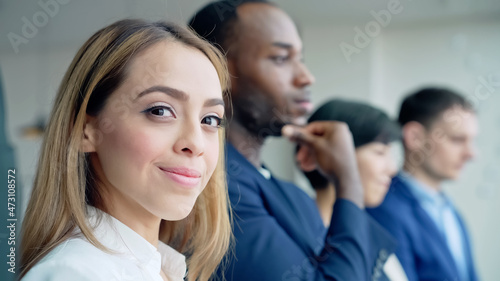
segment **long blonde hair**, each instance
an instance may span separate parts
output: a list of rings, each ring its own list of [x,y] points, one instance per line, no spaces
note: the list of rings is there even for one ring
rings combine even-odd
[[[100,205],[100,197],[91,163],[80,150],[86,114],[95,115],[100,111],[109,96],[122,82],[125,77],[128,62],[141,51],[163,40],[173,40],[199,50],[207,56],[217,71],[222,89],[226,98],[229,82],[229,76],[224,56],[218,50],[186,28],[169,23],[161,22],[152,23],[139,20],[121,20],[102,29],[93,35],[79,50],[66,73],[59,89],[44,140],[38,165],[38,169],[23,225],[21,253],[21,277],[54,248],[72,236],[73,231],[78,227],[86,238],[97,247],[105,250],[95,237],[86,219],[86,205]],[[190,215],[181,221],[161,221],[159,236],[161,240],[187,256],[188,280],[208,280],[221,261],[228,248],[232,237],[224,162],[224,132],[221,128],[219,132],[219,159],[215,170],[205,189],[200,195]]]

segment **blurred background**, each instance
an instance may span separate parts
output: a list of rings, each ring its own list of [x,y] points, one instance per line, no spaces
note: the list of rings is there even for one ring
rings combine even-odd
[[[465,168],[461,180],[446,184],[446,189],[464,216],[471,235],[476,261],[482,280],[500,280],[500,270],[496,259],[500,250],[500,203],[500,53],[500,0],[362,0],[340,1],[314,0],[279,0],[273,2],[289,13],[296,22],[303,37],[306,64],[317,79],[312,88],[313,101],[316,106],[333,97],[342,97],[369,102],[383,109],[395,118],[403,96],[424,86],[444,86],[458,91],[474,103],[479,113],[480,134],[477,140],[478,157]],[[17,171],[17,202],[18,218],[22,216],[33,182],[44,125],[47,121],[55,94],[65,71],[79,47],[98,29],[122,18],[135,17],[157,20],[163,19],[184,23],[208,0],[148,0],[142,1],[124,0],[48,0],[30,1],[0,0],[0,79],[3,89],[3,106],[0,98],[0,155],[3,161],[10,161]],[[264,152],[265,162],[276,174],[307,189],[306,181],[295,168],[292,145],[284,140],[272,139]],[[0,213],[7,209],[7,188],[2,185],[0,189]],[[6,143],[14,152],[14,159],[9,159]],[[3,248],[7,234],[0,232],[0,242]],[[1,170],[2,178],[7,176],[7,171]]]

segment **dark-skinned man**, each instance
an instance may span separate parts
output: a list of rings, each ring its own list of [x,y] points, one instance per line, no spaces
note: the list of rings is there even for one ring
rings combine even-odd
[[[315,80],[303,62],[302,53],[302,42],[295,25],[287,14],[272,4],[262,1],[238,1],[212,2],[196,13],[190,21],[190,27],[226,53],[231,77],[231,96],[232,106],[226,112],[230,113],[227,130],[226,165],[228,172],[228,189],[235,220],[234,224],[235,246],[228,254],[229,262],[218,272],[228,280],[246,281],[251,280],[385,280],[382,269],[387,257],[395,250],[394,240],[364,212],[363,193],[355,159],[351,133],[345,124],[334,122],[320,122],[301,127],[295,125],[305,125],[305,117],[312,110],[309,87]],[[295,185],[275,178],[261,163],[261,153],[266,137],[283,135],[302,146],[296,158],[302,168],[320,170],[329,180],[336,181],[337,197],[330,226],[326,230],[314,201]]]

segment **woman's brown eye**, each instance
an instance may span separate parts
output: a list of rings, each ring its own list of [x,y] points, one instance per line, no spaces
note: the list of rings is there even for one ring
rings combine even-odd
[[[155,106],[143,111],[151,115],[157,116],[160,117],[164,117],[175,116],[172,109],[168,107],[164,106]]]
[[[158,115],[163,116],[165,111],[163,108],[158,108],[151,111],[151,113],[155,115]]]
[[[207,116],[202,119],[202,123],[205,124],[215,127],[220,127],[221,123],[222,123],[222,119],[216,116]]]

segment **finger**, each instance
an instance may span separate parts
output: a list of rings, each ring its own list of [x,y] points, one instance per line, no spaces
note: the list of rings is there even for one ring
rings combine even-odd
[[[287,137],[292,141],[300,144],[304,144],[313,146],[316,140],[316,137],[308,132],[303,128],[291,125],[287,125],[282,128],[282,135]]]
[[[308,146],[301,146],[296,155],[296,159],[298,167],[303,171],[307,172],[316,169],[316,163],[312,148]]]
[[[307,126],[303,127],[304,130],[315,136],[330,136],[339,132],[340,132],[344,131],[349,132],[349,128],[347,124],[345,122],[335,121],[316,121],[309,123]]]

